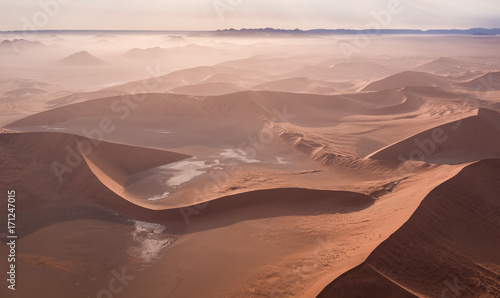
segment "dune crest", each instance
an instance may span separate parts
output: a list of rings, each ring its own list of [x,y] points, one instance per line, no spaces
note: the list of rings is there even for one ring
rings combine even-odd
[[[484,159],[500,157],[500,127],[499,123],[500,115],[497,111],[485,109],[479,109],[476,116],[472,116],[467,118],[449,123],[423,132],[391,145],[371,154],[367,158],[382,160],[414,160],[440,164],[451,164],[472,162]]]
[[[342,275],[325,288],[318,297],[336,297],[340,295],[363,295],[370,293],[370,297],[418,297],[423,296],[438,297],[455,294],[465,297],[492,297],[500,295],[500,271],[496,265],[500,261],[496,249],[500,244],[499,222],[495,211],[500,209],[500,201],[497,194],[500,190],[497,182],[500,178],[500,160],[492,159],[478,162],[466,167],[457,175],[434,189],[422,202],[415,212],[405,224],[372,252],[364,263]]]

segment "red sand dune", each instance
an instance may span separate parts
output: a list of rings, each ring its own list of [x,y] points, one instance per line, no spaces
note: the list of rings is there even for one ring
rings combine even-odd
[[[119,193],[114,187],[123,183],[127,176],[149,168],[177,161],[189,157],[185,155],[161,150],[137,147],[100,141],[97,145],[94,140],[62,133],[52,133],[37,132],[33,133],[5,133],[0,135],[1,159],[5,169],[9,169],[2,178],[2,184],[15,188],[23,186],[24,192],[35,194],[25,198],[19,205],[20,213],[32,214],[24,220],[21,229],[26,234],[51,223],[67,220],[69,216],[80,218],[93,215],[86,213],[93,208],[108,210],[133,218],[168,223],[177,223],[182,217],[178,209],[164,210],[150,210],[142,206],[140,202]],[[217,200],[204,211],[204,217],[214,213],[236,210],[248,205],[293,203],[302,204],[312,203],[309,194],[318,194],[327,201],[318,204],[328,204],[329,197],[340,195],[340,201],[336,202],[339,212],[343,209],[364,208],[373,203],[373,199],[365,195],[345,192],[286,189],[276,189],[245,193]],[[279,208],[262,207],[262,214],[249,214],[250,218],[266,216],[277,216],[280,212]],[[54,163],[71,169],[58,175],[54,170]],[[33,216],[40,210],[45,210],[46,214],[53,214],[53,217]],[[225,218],[222,222],[244,219],[240,218]],[[97,210],[97,216],[111,216]],[[68,213],[62,212],[66,207]],[[88,146],[93,146],[90,151]]]
[[[496,297],[500,295],[500,275],[498,247],[500,247],[500,224],[498,217],[500,206],[499,196],[500,159],[480,161],[465,168],[456,176],[434,189],[424,200],[408,221],[398,230],[372,252],[365,262],[342,275],[325,288],[318,297],[482,297]]]
[[[500,157],[500,114],[496,111],[484,109],[478,109],[478,116],[473,116],[437,127],[418,134],[384,148],[368,156],[368,158],[386,160],[413,160],[424,161],[429,163],[450,164],[471,162],[483,159]]]

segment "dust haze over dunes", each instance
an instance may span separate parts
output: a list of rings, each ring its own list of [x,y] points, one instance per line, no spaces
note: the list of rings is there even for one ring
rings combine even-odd
[[[284,31],[276,33],[266,29],[254,31],[182,32],[58,31],[25,34],[21,40],[15,33],[0,32],[0,134],[1,190],[15,190],[17,202],[17,289],[14,293],[2,286],[0,297],[156,297],[443,297],[496,297],[500,295],[498,240],[500,235],[498,187],[500,160],[499,38],[495,36],[370,34],[369,45],[346,55],[344,45],[356,46],[356,35]],[[0,266],[7,268],[8,247],[2,244]],[[128,277],[117,292],[112,283],[119,275]],[[0,213],[8,214],[7,204],[0,204]],[[7,232],[2,224],[0,236],[6,239]]]

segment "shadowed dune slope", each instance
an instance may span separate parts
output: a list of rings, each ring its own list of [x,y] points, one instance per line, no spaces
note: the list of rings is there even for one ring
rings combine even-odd
[[[98,142],[94,140],[90,140],[79,137],[76,137],[79,149],[88,160],[101,169],[105,169],[104,172],[111,178],[123,186],[128,176],[135,174],[154,167],[179,161],[190,157],[190,156],[178,153],[154,149],[104,142]]]
[[[23,196],[19,201],[19,211],[30,213],[21,224],[21,230],[32,231],[38,224],[82,217],[94,217],[93,213],[98,215],[103,212],[89,212],[93,208],[100,208],[134,217],[151,216],[146,210],[136,204],[130,203],[116,194],[116,189],[109,189],[109,184],[119,186],[125,176],[153,167],[173,162],[189,157],[185,155],[166,151],[109,143],[103,141],[96,145],[95,140],[59,133],[12,133],[8,134],[0,134],[0,144],[1,162],[4,169],[1,179],[2,183],[7,187],[22,191]],[[86,159],[92,160],[92,164],[101,169],[102,175],[97,175],[89,168]],[[79,146],[87,156],[85,160],[80,152]],[[152,218],[157,218],[153,213]]]
[[[500,114],[496,111],[485,109],[479,109],[477,115],[430,129],[384,148],[368,156],[368,158],[386,160],[415,160],[424,161],[429,163],[446,164],[466,163],[483,159],[500,157]]]
[[[497,251],[500,246],[500,200],[498,196],[500,189],[500,159],[480,161],[465,168],[456,176],[434,189],[425,199],[406,223],[371,253],[365,262],[342,275],[325,288],[318,297],[414,297],[413,295],[429,297],[500,297],[500,256]]]

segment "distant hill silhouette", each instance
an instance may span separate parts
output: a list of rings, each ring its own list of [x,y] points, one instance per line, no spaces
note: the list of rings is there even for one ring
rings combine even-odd
[[[15,39],[13,40],[3,40],[0,44],[0,54],[18,54],[25,51],[34,50],[40,49],[46,47],[44,44],[38,41],[31,41],[23,39]]]
[[[81,52],[76,53],[69,56],[59,61],[61,64],[70,65],[97,65],[104,64],[104,62],[89,53],[85,51],[81,51]]]

